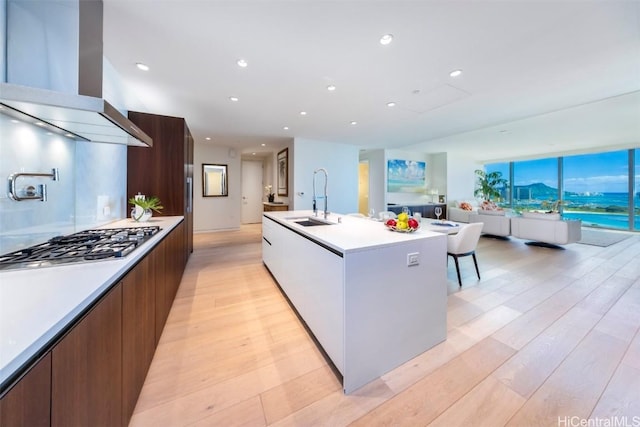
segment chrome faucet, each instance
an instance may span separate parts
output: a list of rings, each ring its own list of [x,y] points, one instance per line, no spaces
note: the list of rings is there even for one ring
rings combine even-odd
[[[328,174],[325,168],[319,168],[314,171],[313,180],[313,213],[317,218],[317,212],[316,189],[316,185],[315,181],[316,175],[320,171],[324,173],[325,180],[324,181],[324,219],[327,219],[328,212],[327,207],[327,190]]]

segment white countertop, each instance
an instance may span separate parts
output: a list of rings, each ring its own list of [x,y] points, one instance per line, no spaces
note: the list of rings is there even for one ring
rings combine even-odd
[[[278,212],[265,212],[263,215],[290,228],[343,254],[359,251],[368,250],[375,248],[393,245],[411,240],[429,238],[442,235],[439,233],[425,228],[409,233],[395,232],[388,229],[383,222],[377,221],[367,218],[359,218],[346,215],[330,213],[326,219],[334,224],[306,227],[295,222],[314,215],[312,211],[280,211]],[[324,219],[323,214],[318,211],[318,219]],[[337,223],[339,218],[341,222]]]
[[[26,363],[80,313],[115,283],[176,226],[184,219],[181,215],[170,217],[154,217],[147,223],[137,223],[130,219],[119,220],[96,228],[114,228],[156,225],[161,227],[161,231],[124,258],[33,269],[12,270],[0,272],[0,383],[4,389],[6,380]]]

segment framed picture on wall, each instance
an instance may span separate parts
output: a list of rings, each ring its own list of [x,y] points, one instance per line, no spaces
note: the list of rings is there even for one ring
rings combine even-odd
[[[420,161],[394,159],[387,162],[387,192],[418,193],[424,192],[426,183],[426,162]]]
[[[277,194],[280,196],[288,196],[288,148],[286,148],[277,153]]]

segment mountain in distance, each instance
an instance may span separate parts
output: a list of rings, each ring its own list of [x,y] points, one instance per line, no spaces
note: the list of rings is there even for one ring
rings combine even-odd
[[[558,189],[548,186],[543,183],[534,183],[527,185],[514,185],[514,199],[518,200],[523,199],[550,200],[557,200],[558,196]],[[571,196],[577,196],[578,193],[566,191],[565,190],[563,198]]]

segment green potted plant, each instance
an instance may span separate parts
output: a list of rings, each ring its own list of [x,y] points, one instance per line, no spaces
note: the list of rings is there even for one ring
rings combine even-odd
[[[152,216],[152,211],[160,213],[163,208],[160,199],[156,196],[147,197],[143,195],[138,195],[129,199],[129,203],[134,206],[131,211],[131,216],[135,221],[142,222],[148,221]]]
[[[490,203],[492,198],[499,200],[501,195],[498,189],[505,186],[507,182],[507,180],[503,178],[501,172],[497,171],[487,173],[483,170],[474,170],[477,177],[477,187],[474,191],[474,196],[479,197]]]

